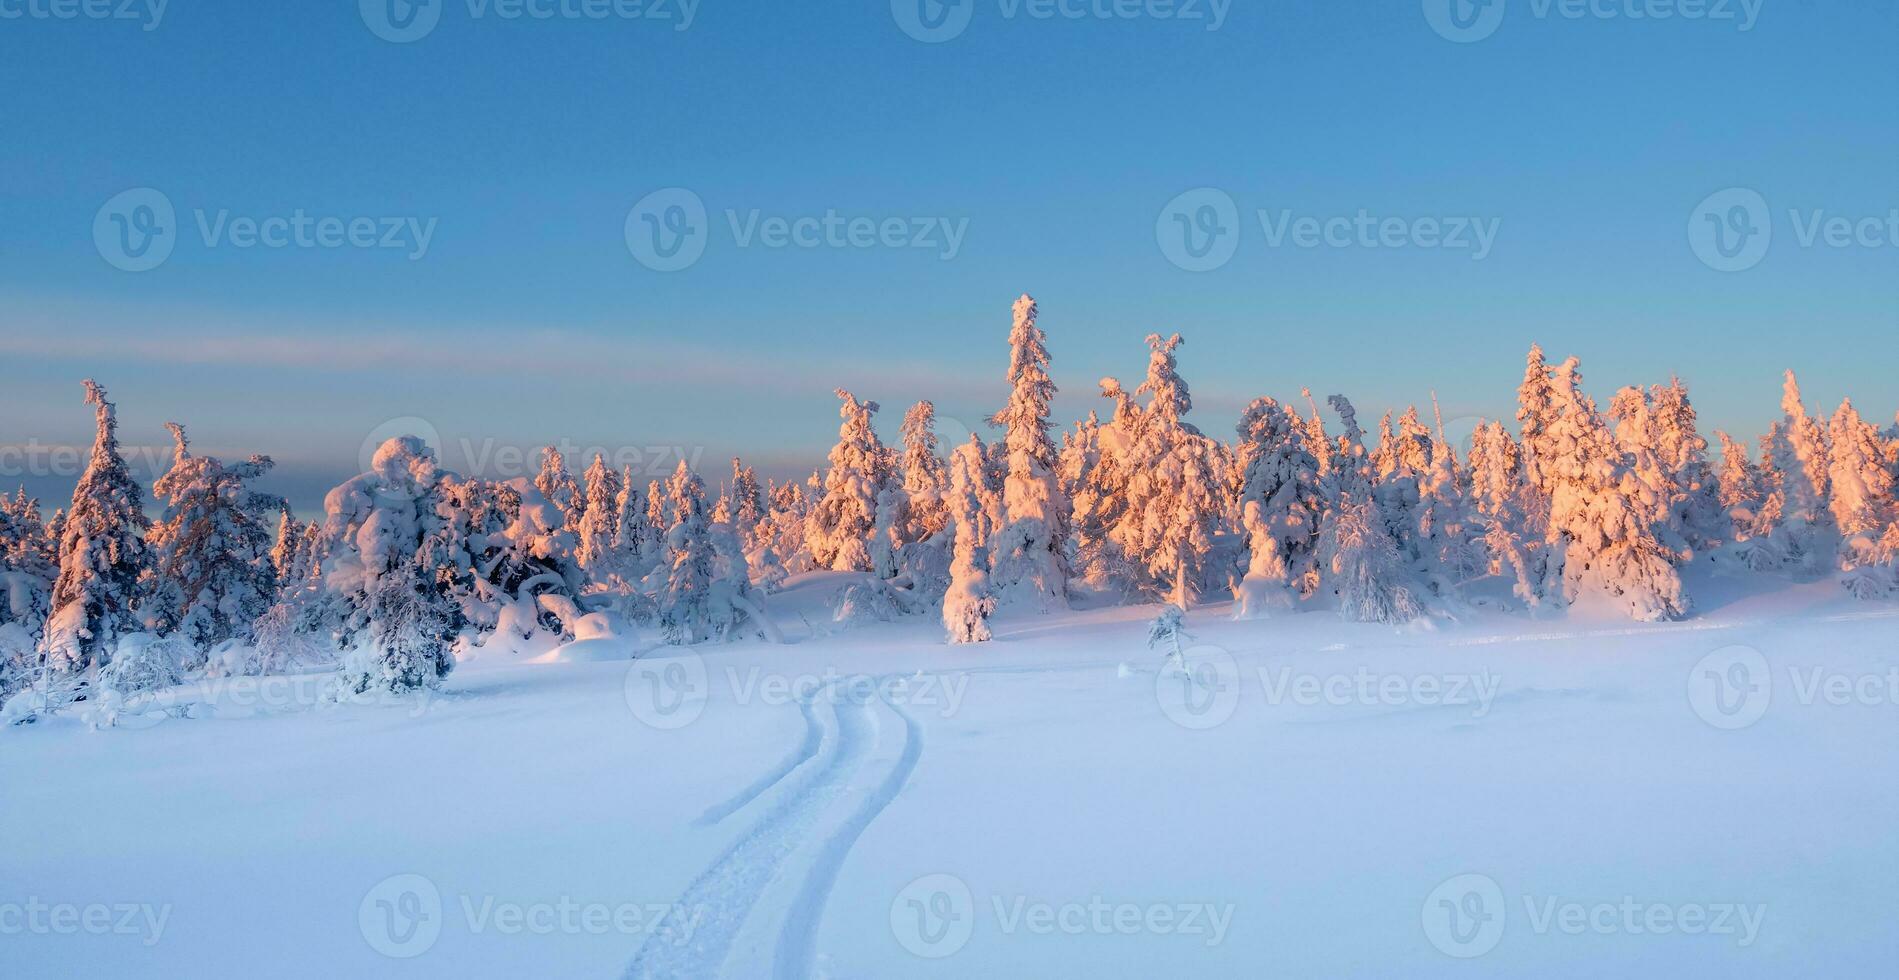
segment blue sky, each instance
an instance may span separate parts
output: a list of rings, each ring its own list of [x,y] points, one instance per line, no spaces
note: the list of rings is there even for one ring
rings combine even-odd
[[[370,29],[387,0],[268,4],[172,0],[145,21],[46,17],[54,0],[0,0],[0,326],[0,445],[85,443],[90,422],[77,381],[96,375],[120,402],[126,443],[159,445],[167,418],[185,422],[208,452],[273,454],[282,466],[275,485],[306,507],[355,466],[362,440],[395,418],[426,419],[457,468],[499,446],[684,447],[715,475],[739,452],[782,474],[817,465],[835,432],[835,385],[883,402],[885,430],[919,397],[969,426],[1002,402],[1009,306],[1025,290],[1040,300],[1065,423],[1093,408],[1098,377],[1139,378],[1148,331],[1179,332],[1201,428],[1223,436],[1251,396],[1348,392],[1368,415],[1439,395],[1448,418],[1507,415],[1528,343],[1578,355],[1600,401],[1622,384],[1685,377],[1707,424],[1754,437],[1777,412],[1779,371],[1795,367],[1816,409],[1846,396],[1880,420],[1899,408],[1899,245],[1883,224],[1899,205],[1899,10],[1889,4],[1709,0],[1708,17],[1662,0],[1506,1],[1490,35],[1462,44],[1439,35],[1420,2],[1260,2],[1193,5],[1067,0],[1068,18],[1025,0],[961,0],[967,26],[939,44],[909,37],[888,0],[795,4],[706,0],[627,6],[646,17],[507,19],[493,0],[437,0],[426,37],[394,44]],[[156,268],[133,273],[111,265],[93,232],[107,202],[131,188],[154,188],[175,209],[175,248]],[[682,188],[706,209],[704,253],[686,269],[656,272],[628,248],[629,209],[665,188]],[[916,247],[773,247],[742,231],[755,220],[840,217],[963,229],[953,258],[938,234]],[[1744,271],[1719,272],[1699,258],[1688,233],[1704,200],[1733,187],[1760,194],[1773,244]],[[1204,187],[1233,202],[1237,247],[1218,269],[1187,272],[1160,243],[1171,201]],[[296,215],[395,224],[395,248],[241,246],[230,223]],[[1359,216],[1398,220],[1398,247],[1274,245],[1267,224]],[[1489,249],[1426,247],[1418,220],[1494,227]],[[71,481],[16,454],[0,460],[52,499]],[[1864,232],[1833,248],[1809,224],[1835,217]]]

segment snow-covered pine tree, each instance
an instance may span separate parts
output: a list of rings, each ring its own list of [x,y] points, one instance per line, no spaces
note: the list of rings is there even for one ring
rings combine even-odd
[[[143,509],[143,495],[118,450],[116,412],[103,387],[89,378],[84,382],[88,403],[95,408],[96,432],[89,462],[76,487],[70,509],[54,519],[60,524],[59,575],[55,584],[43,641],[46,667],[57,674],[74,674],[107,662],[120,635],[140,631],[140,580],[151,568],[151,556],[143,535],[149,523]]]
[[[899,573],[899,554],[905,546],[904,530],[908,522],[908,496],[902,487],[893,483],[885,486],[878,492],[876,518],[868,546],[872,572],[880,579],[894,578]]]
[[[1525,373],[1518,390],[1518,409],[1516,415],[1520,430],[1522,465],[1527,484],[1546,497],[1550,495],[1551,479],[1544,471],[1543,461],[1559,451],[1548,434],[1558,414],[1551,372],[1540,345],[1533,344],[1527,355]]]
[[[438,686],[453,668],[451,600],[425,575],[415,554],[385,569],[376,577],[367,594],[365,641],[345,659],[342,675],[346,692],[357,694],[376,692],[401,692]]]
[[[1193,638],[1184,627],[1185,612],[1178,605],[1166,604],[1159,615],[1148,624],[1150,631],[1148,641],[1149,648],[1161,647],[1167,650],[1168,661],[1177,670],[1185,670],[1184,651],[1182,647],[1182,640]]]
[[[671,509],[677,520],[668,533],[668,550],[671,556],[665,587],[658,597],[658,618],[666,643],[688,646],[710,638],[713,627],[710,592],[715,576],[715,554],[705,502],[703,481],[681,460],[670,483]]]
[[[1804,408],[1795,374],[1790,370],[1785,373],[1782,402],[1783,416],[1768,433],[1764,470],[1772,487],[1764,509],[1771,525],[1755,566],[1772,565],[1799,579],[1815,579],[1832,571],[1839,546],[1838,534],[1828,502],[1829,474],[1824,428]]]
[[[1326,520],[1318,546],[1324,577],[1338,598],[1340,614],[1346,619],[1359,622],[1402,623],[1421,617],[1425,611],[1412,589],[1406,561],[1388,531],[1374,501],[1346,492],[1338,499]]]
[[[279,512],[278,521],[269,557],[272,571],[280,583],[285,580],[295,559],[302,532],[302,525],[294,517],[287,503]]]
[[[540,468],[534,480],[534,485],[542,497],[559,509],[569,530],[577,529],[584,511],[585,501],[578,484],[569,470],[562,454],[557,447],[551,445],[543,448]]]
[[[944,530],[948,523],[947,509],[943,499],[948,489],[948,469],[939,451],[938,437],[935,432],[936,411],[932,401],[918,401],[906,413],[900,430],[902,446],[900,466],[902,488],[908,498],[907,507],[908,521],[904,533],[904,541],[923,541]]]
[[[997,507],[986,484],[984,455],[979,437],[972,433],[969,442],[955,450],[949,463],[950,477],[947,505],[954,540],[950,583],[943,601],[942,614],[949,644],[982,643],[992,638],[986,622],[996,604],[988,586],[986,542],[993,530]]]
[[[38,500],[28,497],[22,486],[12,497],[0,493],[0,628],[12,623],[19,630],[14,642],[23,658],[37,660],[30,653],[40,640],[50,609],[52,592],[59,573],[56,542],[49,534],[41,519]],[[0,661],[5,661],[5,654],[0,652]]]
[[[655,479],[648,482],[646,499],[647,505],[646,536],[642,537],[641,552],[642,560],[650,565],[670,567],[670,556],[666,547],[666,538],[674,518],[668,508],[670,499],[667,481]]]
[[[154,485],[154,496],[166,506],[159,521],[151,527],[148,540],[154,551],[154,575],[169,600],[148,614],[148,619],[163,618],[196,653],[200,663],[217,645],[229,640],[251,642],[253,624],[274,602],[278,585],[269,519],[274,512],[289,522],[287,504],[282,498],[253,490],[250,483],[266,474],[275,463],[267,456],[252,455],[247,461],[228,466],[215,457],[191,455],[183,426],[167,423],[175,442],[173,466]]]
[[[450,586],[421,571],[418,553],[443,522],[437,511],[444,494],[444,475],[437,466],[433,450],[415,436],[389,438],[373,454],[370,470],[341,484],[326,495],[322,537],[322,594],[328,607],[322,614],[324,625],[338,650],[350,651],[375,643],[375,637],[395,628],[377,625],[379,611],[407,613],[399,600],[401,590],[429,589],[445,600]],[[370,677],[372,663],[353,658],[360,676]],[[393,592],[382,587],[384,577],[394,577]],[[433,597],[420,607],[426,611],[437,610]]]
[[[868,543],[876,522],[877,496],[889,481],[889,456],[872,427],[871,418],[880,406],[875,402],[861,402],[842,388],[835,391],[841,402],[839,440],[830,453],[822,497],[812,509],[805,532],[805,542],[818,566],[837,571],[870,571],[871,565]]]
[[[1116,412],[1106,425],[1096,424],[1091,434],[1094,443],[1091,463],[1080,476],[1081,488],[1073,497],[1072,527],[1078,566],[1087,583],[1097,588],[1116,588],[1123,592],[1143,587],[1141,569],[1124,554],[1113,532],[1127,514],[1128,459],[1140,425],[1141,410],[1117,379],[1104,377],[1099,383],[1101,395],[1115,402]]]
[[[1110,532],[1124,557],[1145,569],[1148,588],[1159,591],[1182,609],[1190,608],[1204,586],[1213,536],[1224,509],[1221,498],[1222,478],[1216,444],[1183,419],[1193,405],[1188,387],[1178,372],[1175,352],[1182,342],[1178,334],[1166,338],[1149,334],[1150,359],[1147,377],[1135,394],[1146,394],[1149,400],[1140,414],[1134,441],[1124,458],[1126,510]]]
[[[614,543],[620,511],[622,489],[619,474],[608,468],[602,455],[596,454],[584,475],[584,502],[575,532],[577,539],[575,559],[597,581],[604,582],[614,570]]]
[[[1689,398],[1687,387],[1679,377],[1671,377],[1669,384],[1653,386],[1650,391],[1651,423],[1654,429],[1654,448],[1662,467],[1674,485],[1676,510],[1672,523],[1681,529],[1689,544],[1698,549],[1713,549],[1725,540],[1730,530],[1723,513],[1716,476],[1708,458],[1708,441],[1698,433],[1698,415]]]
[[[1309,387],[1302,387],[1301,394],[1306,401],[1311,414],[1304,422],[1305,446],[1318,463],[1320,476],[1324,476],[1330,471],[1332,463],[1332,445],[1327,435],[1324,420]]]
[[[1838,557],[1840,569],[1849,570],[1876,563],[1881,539],[1899,516],[1894,500],[1894,474],[1885,457],[1885,443],[1876,427],[1864,421],[1848,398],[1829,420],[1829,501],[1834,522],[1843,538]]]
[[[1636,491],[1631,502],[1640,518],[1649,525],[1658,541],[1678,566],[1692,559],[1695,550],[1688,540],[1688,506],[1686,495],[1676,484],[1671,469],[1665,465],[1659,449],[1662,433],[1653,413],[1649,393],[1636,386],[1624,386],[1611,400],[1610,418],[1615,421],[1615,441],[1635,482]]]
[[[732,484],[729,494],[731,510],[729,519],[743,546],[749,548],[755,544],[758,525],[765,516],[766,506],[762,490],[753,468],[743,464],[739,457],[733,457],[732,462]]]
[[[1514,595],[1528,607],[1536,607],[1542,598],[1536,586],[1543,578],[1538,542],[1526,535],[1529,524],[1524,515],[1536,493],[1525,484],[1519,448],[1499,421],[1478,426],[1470,453],[1471,504],[1492,575],[1508,575]]]
[[[1247,537],[1248,565],[1235,602],[1235,618],[1258,618],[1277,608],[1289,608],[1294,595],[1309,595],[1318,588],[1317,538],[1325,504],[1317,460],[1305,447],[1306,427],[1295,411],[1263,396],[1249,405],[1238,424],[1241,475],[1238,499],[1241,526]]]
[[[1762,473],[1749,457],[1746,447],[1734,440],[1724,431],[1717,431],[1722,457],[1718,480],[1718,501],[1725,517],[1728,538],[1735,542],[1745,542],[1767,531],[1757,523],[1763,496]]]
[[[1565,598],[1572,603],[1587,593],[1611,597],[1633,618],[1644,621],[1682,617],[1690,606],[1673,563],[1676,556],[1658,539],[1643,500],[1646,490],[1590,397],[1581,390],[1580,360],[1571,356],[1556,370],[1553,381],[1553,408],[1557,415],[1544,433],[1549,448],[1539,462],[1552,489],[1549,539],[1552,570],[1561,568]]]
[[[624,583],[637,582],[650,568],[647,554],[654,536],[648,524],[647,504],[638,485],[631,466],[623,467],[620,479],[620,489],[614,503],[617,516],[611,546],[611,574]]]
[[[1025,602],[1043,610],[1066,606],[1068,570],[1067,550],[1070,504],[1060,487],[1058,451],[1050,433],[1050,403],[1057,390],[1048,373],[1049,356],[1044,332],[1037,326],[1038,306],[1026,293],[1015,302],[1010,338],[1011,358],[1007,379],[1012,387],[1008,404],[988,421],[1005,429],[1001,447],[1008,472],[1003,484],[1004,528],[997,534],[992,551],[992,585],[1001,602]]]

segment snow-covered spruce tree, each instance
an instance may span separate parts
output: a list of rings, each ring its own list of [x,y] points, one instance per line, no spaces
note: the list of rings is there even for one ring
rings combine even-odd
[[[733,457],[732,462],[732,485],[729,492],[730,506],[729,520],[743,545],[747,548],[754,546],[758,526],[767,511],[762,488],[752,467],[744,465],[739,457]]]
[[[1679,527],[1691,546],[1701,550],[1717,548],[1731,532],[1720,501],[1717,478],[1708,458],[1708,441],[1698,433],[1698,415],[1689,398],[1687,387],[1678,377],[1671,377],[1670,384],[1653,386],[1650,391],[1651,421],[1654,431],[1653,444],[1661,465],[1674,485],[1676,505],[1672,523]]]
[[[943,601],[942,614],[949,644],[984,642],[992,638],[986,622],[995,607],[995,598],[990,592],[986,570],[989,563],[986,546],[997,512],[984,478],[985,461],[980,440],[972,433],[970,441],[953,452],[949,466],[950,478],[947,505],[954,540],[950,583]]]
[[[1785,376],[1782,402],[1783,418],[1769,431],[1764,469],[1771,487],[1764,508],[1771,523],[1754,567],[1774,567],[1799,580],[1815,579],[1832,571],[1840,542],[1829,504],[1829,470],[1824,428],[1805,411],[1795,374],[1789,370]]]
[[[1026,603],[1042,610],[1066,606],[1068,570],[1067,555],[1070,509],[1058,477],[1058,450],[1050,434],[1050,404],[1057,390],[1048,373],[1049,356],[1044,333],[1037,324],[1038,306],[1026,293],[1015,302],[1010,339],[1011,357],[1007,378],[1011,386],[1010,402],[988,421],[1005,429],[1001,445],[1007,473],[1003,483],[1004,526],[996,537],[992,551],[992,585],[1000,601]]]
[[[1469,496],[1453,450],[1446,440],[1440,436],[1429,440],[1429,460],[1419,477],[1415,537],[1420,572],[1424,580],[1437,595],[1448,597],[1457,592],[1464,583],[1483,573],[1488,562],[1486,553],[1479,539],[1479,520]]]
[[[637,582],[651,569],[650,552],[656,550],[653,543],[656,536],[648,524],[647,504],[638,485],[631,466],[623,467],[620,479],[620,490],[614,502],[616,513],[613,538],[610,547],[611,556],[609,576],[624,584]]]
[[[836,394],[841,399],[839,440],[830,453],[822,497],[812,509],[805,531],[805,542],[818,566],[837,571],[870,571],[871,563],[867,545],[876,523],[877,496],[889,481],[889,456],[872,427],[871,417],[879,408],[876,402],[860,402],[848,392],[838,388]]]
[[[905,546],[904,530],[908,522],[908,496],[901,486],[889,483],[878,492],[876,515],[868,546],[872,572],[880,579],[891,579],[899,573],[899,554]]]
[[[1183,419],[1193,405],[1186,382],[1178,374],[1175,352],[1181,342],[1178,333],[1166,339],[1156,334],[1147,338],[1151,353],[1147,377],[1135,394],[1147,394],[1149,401],[1140,414],[1133,443],[1120,463],[1126,469],[1126,509],[1109,533],[1123,556],[1144,568],[1148,588],[1185,609],[1190,608],[1205,584],[1213,536],[1223,510],[1220,459],[1216,444]]]
[[[323,527],[322,622],[336,649],[354,653],[369,649],[372,653],[347,658],[359,680],[376,672],[371,661],[377,639],[395,627],[378,624],[379,614],[402,611],[394,593],[383,587],[384,578],[392,579],[392,589],[431,592],[421,607],[431,612],[450,608],[449,585],[422,571],[419,555],[428,539],[443,526],[437,509],[444,497],[444,474],[438,469],[433,451],[418,438],[404,435],[384,442],[372,456],[371,469],[332,489],[326,497]]]
[[[271,515],[289,521],[284,499],[251,489],[250,482],[263,476],[274,464],[269,457],[254,455],[244,462],[228,466],[216,458],[191,455],[183,426],[167,423],[176,444],[172,468],[155,482],[154,495],[166,507],[147,537],[154,553],[154,574],[168,600],[147,619],[163,619],[195,652],[199,663],[218,645],[232,639],[248,644],[253,638],[252,624],[270,607],[277,594],[278,576],[272,562]]]
[[[1511,582],[1513,594],[1527,606],[1536,607],[1542,598],[1536,586],[1543,580],[1539,542],[1526,536],[1525,530],[1529,523],[1524,515],[1535,492],[1525,484],[1519,449],[1500,421],[1480,425],[1475,434],[1470,456],[1471,504],[1491,575],[1507,576]]]
[[[569,529],[577,529],[584,510],[585,501],[579,486],[569,470],[562,454],[557,447],[551,445],[543,448],[540,469],[534,480],[534,485],[542,497],[559,509]]]
[[[1831,514],[1842,538],[1838,559],[1840,568],[1849,571],[1876,563],[1881,539],[1899,516],[1894,499],[1894,474],[1885,456],[1885,444],[1877,428],[1863,420],[1848,398],[1829,420],[1829,478]]]
[[[345,658],[342,674],[345,690],[350,693],[399,692],[436,687],[453,668],[451,600],[424,574],[416,555],[397,562],[376,577],[367,594],[364,641]]]
[[[75,489],[71,506],[61,521],[60,566],[43,641],[46,667],[56,674],[71,675],[108,661],[119,635],[140,631],[140,579],[151,568],[151,557],[143,536],[148,524],[141,491],[118,451],[115,408],[104,388],[88,378],[85,383],[87,402],[95,408],[97,430],[89,462]]]
[[[1646,489],[1619,447],[1592,399],[1581,390],[1580,361],[1572,356],[1556,370],[1553,381],[1555,419],[1544,434],[1549,448],[1540,463],[1552,489],[1549,536],[1552,569],[1561,569],[1564,596],[1571,604],[1586,593],[1611,597],[1633,618],[1644,621],[1682,617],[1690,608],[1669,549],[1659,540],[1642,499]]]
[[[716,573],[710,522],[706,510],[703,481],[681,460],[670,484],[671,508],[677,520],[668,533],[668,548],[671,558],[665,585],[658,598],[658,618],[666,643],[689,646],[710,638],[713,627],[710,593]]]
[[[286,578],[295,559],[301,538],[302,526],[294,517],[287,503],[279,512],[276,528],[268,558],[273,573],[280,583]]]
[[[1543,349],[1534,343],[1528,352],[1524,377],[1518,389],[1518,409],[1516,415],[1520,430],[1522,465],[1527,484],[1546,497],[1550,495],[1551,479],[1544,471],[1543,461],[1559,451],[1553,443],[1549,431],[1556,420],[1558,412],[1551,370],[1547,364]]]
[[[1139,427],[1140,409],[1117,379],[1105,378],[1100,381],[1101,394],[1115,402],[1116,412],[1107,424],[1097,424],[1089,435],[1093,439],[1092,457],[1079,475],[1080,489],[1074,494],[1072,524],[1078,569],[1090,586],[1100,589],[1113,588],[1123,592],[1143,586],[1141,571],[1122,551],[1112,532],[1127,514],[1127,459]]]
[[[1425,610],[1412,589],[1406,561],[1388,531],[1374,501],[1347,491],[1338,499],[1326,519],[1319,543],[1319,557],[1326,581],[1338,598],[1340,616],[1357,622],[1404,623],[1422,616]]]
[[[1330,471],[1332,463],[1332,445],[1327,435],[1324,421],[1310,388],[1301,388],[1301,396],[1306,399],[1310,412],[1309,417],[1304,420],[1305,447],[1314,457],[1319,467],[1319,472],[1322,477]]]
[[[1659,450],[1661,432],[1652,411],[1649,393],[1636,386],[1625,386],[1611,400],[1610,417],[1615,423],[1616,444],[1634,480],[1635,492],[1630,501],[1639,517],[1651,527],[1657,540],[1678,566],[1692,560],[1694,549],[1688,538],[1688,497],[1676,484],[1671,471],[1665,466]]]
[[[50,610],[53,587],[58,576],[57,543],[49,534],[41,519],[38,500],[28,497],[22,486],[12,497],[0,493],[0,627],[13,623],[19,632],[14,644],[28,651],[39,643]]]
[[[1235,602],[1235,618],[1258,618],[1275,609],[1289,608],[1294,595],[1309,595],[1318,588],[1317,538],[1325,504],[1317,459],[1305,448],[1305,425],[1294,411],[1270,398],[1259,398],[1247,407],[1238,425],[1241,476],[1238,500],[1241,526],[1247,536],[1248,565]]]
[[[902,488],[907,497],[908,522],[903,534],[906,542],[923,541],[943,531],[948,523],[947,509],[943,499],[947,491],[948,470],[939,450],[939,441],[934,429],[936,414],[934,404],[926,400],[915,404],[906,413],[900,430],[902,447],[900,461]]]
[[[649,537],[643,538],[641,552],[643,560],[653,565],[670,567],[670,559],[665,540],[673,521],[673,516],[669,510],[670,498],[667,480],[650,480],[647,489],[647,526]]]
[[[1763,496],[1762,476],[1758,467],[1749,458],[1747,448],[1733,439],[1724,431],[1717,431],[1722,459],[1718,479],[1718,501],[1725,519],[1726,537],[1737,543],[1743,543],[1767,531],[1757,523]]]
[[[575,530],[577,541],[575,559],[596,581],[604,583],[613,571],[614,545],[620,511],[622,490],[619,474],[608,468],[602,455],[596,454],[584,475],[584,501],[579,522]]]
[[[1157,647],[1166,648],[1169,663],[1179,670],[1185,670],[1184,652],[1181,641],[1194,638],[1184,627],[1185,612],[1178,606],[1167,604],[1156,618],[1150,622],[1148,644],[1150,649]]]

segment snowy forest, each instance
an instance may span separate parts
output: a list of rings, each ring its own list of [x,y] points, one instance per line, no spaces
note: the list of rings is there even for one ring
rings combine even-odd
[[[765,610],[788,577],[819,570],[853,573],[831,602],[837,623],[939,617],[948,644],[984,643],[999,608],[1049,611],[1076,603],[1163,603],[1178,613],[1229,600],[1237,620],[1320,612],[1380,624],[1452,618],[1476,606],[1540,615],[1587,602],[1643,622],[1692,616],[1680,570],[1707,562],[1724,574],[1834,580],[1863,600],[1899,595],[1899,424],[1882,429],[1845,401],[1830,413],[1810,413],[1789,370],[1779,420],[1750,444],[1720,432],[1716,458],[1681,379],[1619,388],[1603,410],[1585,390],[1580,362],[1529,349],[1513,422],[1486,421],[1463,452],[1414,407],[1366,432],[1348,397],[1256,398],[1222,439],[1186,421],[1194,402],[1177,363],[1182,337],[1149,335],[1145,376],[1131,389],[1112,377],[1098,382],[1107,406],[1056,435],[1050,353],[1033,298],[1017,300],[1008,339],[1008,400],[988,419],[996,438],[941,446],[928,400],[905,410],[895,445],[877,435],[878,404],[840,389],[838,439],[823,467],[801,482],[762,481],[738,458],[715,491],[682,461],[669,479],[649,481],[546,449],[536,478],[493,482],[445,471],[418,438],[392,438],[375,452],[372,468],[329,491],[320,517],[306,522],[252,484],[273,465],[266,455],[233,462],[192,453],[184,426],[172,424],[173,462],[148,490],[133,478],[117,446],[115,406],[99,383],[84,382],[97,437],[69,505],[49,514],[23,491],[0,499],[0,691],[10,723],[82,705],[97,712],[185,678],[335,668],[346,694],[434,686],[471,650],[540,647],[628,633],[679,646],[744,638],[784,642]]]

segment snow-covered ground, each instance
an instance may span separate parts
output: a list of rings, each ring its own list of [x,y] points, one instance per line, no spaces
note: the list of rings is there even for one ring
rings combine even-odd
[[[94,731],[67,717],[0,733],[0,976],[1294,976],[1892,976],[1899,956],[1897,608],[1845,600],[1834,586],[1690,579],[1700,614],[1685,624],[1477,615],[1431,629],[1349,625],[1320,612],[1233,623],[1222,605],[1194,610],[1185,673],[1145,645],[1152,606],[999,615],[993,644],[946,647],[934,620],[831,629],[824,607],[840,576],[813,575],[773,599],[790,643],[656,649],[635,662],[581,658],[464,661],[438,694],[384,705],[316,705],[312,680],[174,692],[173,701],[206,700],[193,717]]]

